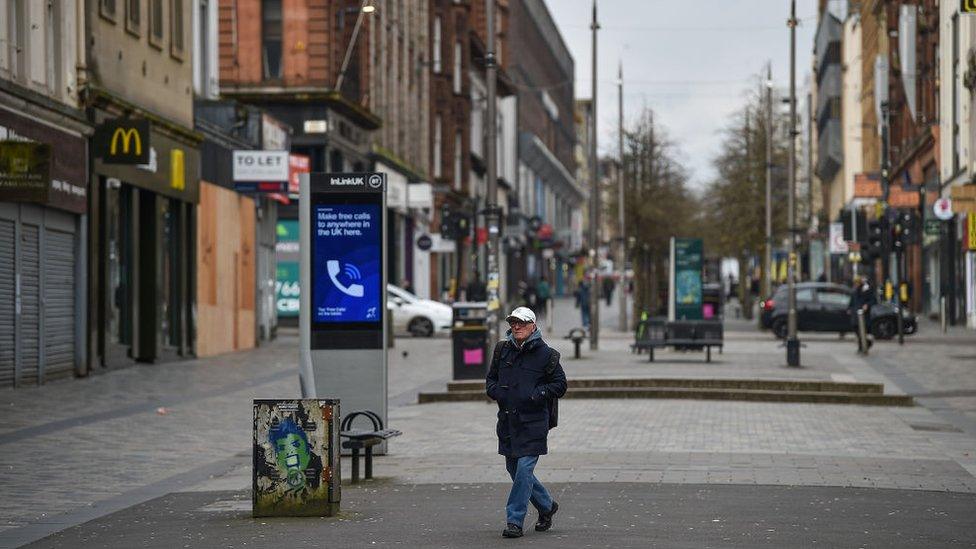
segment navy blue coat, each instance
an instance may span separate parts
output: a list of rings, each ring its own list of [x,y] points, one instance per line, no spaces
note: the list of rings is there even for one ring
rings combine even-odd
[[[499,442],[499,454],[509,457],[537,456],[547,454],[547,438],[549,427],[549,410],[547,400],[563,397],[567,388],[566,377],[561,365],[557,364],[553,372],[547,376],[546,368],[553,350],[542,340],[540,330],[536,330],[519,349],[510,338],[497,344],[503,346],[497,361],[493,359],[486,381],[487,395],[498,403],[498,420],[496,430]]]

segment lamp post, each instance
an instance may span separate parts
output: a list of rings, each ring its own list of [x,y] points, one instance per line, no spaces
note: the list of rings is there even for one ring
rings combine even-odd
[[[365,14],[374,13],[375,7],[371,4],[372,0],[363,0],[355,23],[350,41],[347,47],[335,85],[335,90],[341,94],[341,87],[344,80],[345,74],[357,41],[358,36],[362,23]]]
[[[800,344],[797,334],[797,321],[795,276],[797,259],[796,254],[796,139],[797,135],[796,126],[796,92],[795,88],[796,42],[796,0],[791,0],[791,11],[788,26],[790,30],[790,121],[788,166],[789,176],[789,188],[788,205],[789,253],[787,266],[788,302],[788,332],[786,341],[787,357],[787,364],[792,367],[800,367]]]
[[[772,229],[772,127],[772,92],[773,84],[771,76],[771,64],[767,62],[767,68],[765,118],[766,159],[765,172],[766,179],[765,190],[765,239],[763,294],[762,299],[767,299],[771,297],[772,263],[772,248],[773,244]]]
[[[623,89],[622,60],[618,72],[618,145],[620,157],[618,171],[618,252],[617,259],[620,273],[618,295],[619,308],[618,329],[623,332],[627,332],[627,315],[626,270],[625,223],[624,204],[624,166]]]
[[[599,324],[599,309],[600,303],[598,289],[598,281],[599,261],[598,257],[599,237],[599,210],[600,196],[598,181],[597,144],[597,32],[600,27],[597,20],[597,6],[594,0],[593,5],[591,29],[592,33],[592,64],[591,68],[592,90],[592,103],[590,137],[590,172],[591,184],[589,232],[591,269],[593,274],[590,291],[590,350],[598,350]]]
[[[487,281],[486,279],[488,324],[492,342],[499,341],[499,323],[498,314],[500,306],[499,292],[500,284],[499,261],[499,239],[500,209],[497,203],[497,155],[496,144],[497,127],[496,104],[496,71],[495,0],[486,1],[487,34],[487,43],[485,60],[486,70],[487,103],[486,108],[486,175],[487,181],[485,218],[488,232],[487,247]]]

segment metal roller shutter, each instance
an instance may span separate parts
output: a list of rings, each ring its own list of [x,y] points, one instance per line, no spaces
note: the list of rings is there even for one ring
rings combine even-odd
[[[15,368],[14,358],[15,344],[15,228],[14,221],[10,220],[0,219],[0,387],[9,387],[13,385]]]
[[[46,227],[44,236],[43,272],[44,318],[44,381],[72,375],[75,367],[75,271],[75,234]]]
[[[20,346],[21,354],[20,374],[17,385],[37,385],[40,356],[40,265],[39,226],[22,223],[21,228],[20,250],[21,272],[20,280],[21,286]]]

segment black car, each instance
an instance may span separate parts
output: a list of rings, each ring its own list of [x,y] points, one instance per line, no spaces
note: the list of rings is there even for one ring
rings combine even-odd
[[[850,304],[851,288],[838,284],[815,282],[796,283],[797,327],[799,331],[834,332],[842,334],[854,331],[855,324],[851,317]],[[781,285],[772,297],[761,302],[761,322],[764,327],[772,330],[778,338],[786,338],[788,309],[786,285]],[[894,305],[887,303],[880,303],[871,307],[867,325],[868,332],[878,339],[890,339],[897,335],[897,317]],[[902,317],[904,334],[912,334],[917,330],[916,316],[903,310]]]

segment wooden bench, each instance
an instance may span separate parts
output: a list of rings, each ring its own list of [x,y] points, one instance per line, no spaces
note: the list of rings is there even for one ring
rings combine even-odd
[[[384,441],[402,434],[400,430],[384,429],[383,423],[380,417],[372,411],[365,410],[352,412],[344,417],[340,425],[340,437],[348,439],[342,443],[342,448],[352,450],[352,483],[359,483],[359,464],[360,450],[365,449],[365,479],[372,479],[372,450],[374,446]],[[372,430],[352,429],[353,420],[360,416],[368,418],[371,422]]]

